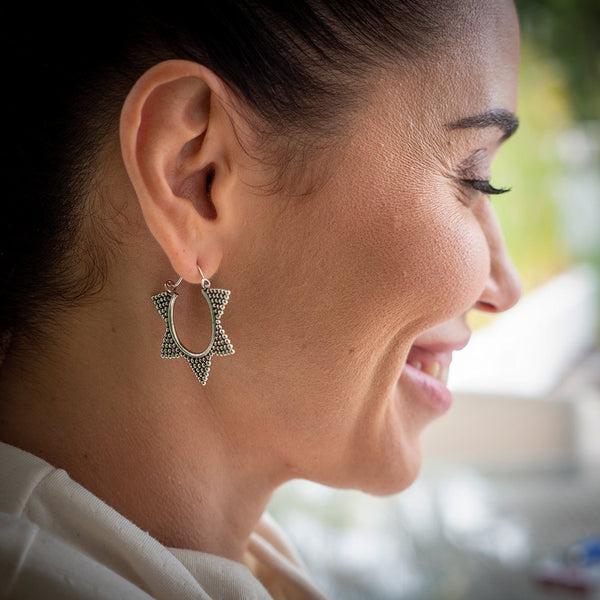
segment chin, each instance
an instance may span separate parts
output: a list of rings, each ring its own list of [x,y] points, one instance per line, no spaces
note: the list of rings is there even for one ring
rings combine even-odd
[[[359,484],[351,486],[366,493],[377,496],[389,496],[402,492],[412,485],[420,474],[422,465],[422,454],[420,445],[417,441],[413,448],[404,448],[400,456],[388,457],[384,460],[380,460],[378,466],[373,462],[369,471]]]

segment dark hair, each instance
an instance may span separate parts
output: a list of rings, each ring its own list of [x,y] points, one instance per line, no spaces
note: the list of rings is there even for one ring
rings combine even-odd
[[[381,65],[426,55],[439,44],[449,3],[426,0],[236,0],[124,2],[120,3],[70,4],[68,9],[52,3],[33,9],[26,2],[3,19],[4,129],[2,156],[3,213],[0,231],[0,277],[3,285],[0,303],[0,333],[15,328],[23,331],[51,318],[54,311],[91,295],[102,286],[106,252],[96,247],[98,237],[81,228],[87,218],[95,232],[102,225],[89,216],[93,206],[86,200],[94,181],[96,159],[108,137],[116,134],[120,109],[131,84],[150,66],[168,58],[192,59],[210,68],[228,84],[265,130],[289,149],[335,134],[344,123],[343,112],[366,93],[369,72]]]

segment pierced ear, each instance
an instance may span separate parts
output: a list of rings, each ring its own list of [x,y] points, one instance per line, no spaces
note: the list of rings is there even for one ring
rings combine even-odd
[[[137,196],[148,227],[167,255],[175,271],[189,282],[198,283],[201,278],[195,265],[200,264],[206,276],[210,278],[218,268],[222,255],[220,228],[224,225],[219,218],[223,199],[214,193],[218,183],[230,176],[228,152],[230,122],[227,118],[220,98],[226,97],[227,91],[222,81],[205,67],[191,61],[171,60],[156,64],[138,80],[129,93],[122,110],[120,125],[121,148],[125,166]]]

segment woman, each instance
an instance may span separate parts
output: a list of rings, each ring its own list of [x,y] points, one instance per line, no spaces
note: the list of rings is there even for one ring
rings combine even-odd
[[[516,303],[520,289],[488,197],[503,191],[489,184],[492,159],[503,141],[514,132],[519,38],[515,10],[510,0],[403,1],[306,0],[300,3],[230,1],[219,3],[127,3],[91,16],[55,14],[55,8],[8,23],[5,78],[10,82],[3,162],[7,210],[2,229],[2,328],[7,347],[0,375],[1,423],[2,586],[14,598],[162,598],[322,598],[294,552],[264,512],[274,489],[294,477],[386,495],[408,487],[420,470],[419,436],[425,425],[448,409],[452,400],[444,382],[452,355],[469,341],[465,315],[470,309],[499,312]]]

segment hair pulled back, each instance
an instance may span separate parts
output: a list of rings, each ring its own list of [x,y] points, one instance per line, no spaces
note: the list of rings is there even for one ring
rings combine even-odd
[[[39,323],[51,322],[53,314],[101,288],[106,257],[90,235],[83,233],[82,222],[95,219],[87,199],[93,184],[98,155],[109,136],[116,135],[120,110],[129,89],[140,75],[153,64],[173,57],[201,62],[223,79],[271,134],[287,142],[287,147],[340,130],[344,109],[362,95],[369,71],[381,64],[423,56],[436,47],[445,23],[448,3],[423,0],[219,0],[124,2],[116,4],[109,2],[62,7],[49,2],[36,9],[25,3],[2,18],[5,135],[2,151],[3,213],[0,228],[0,335],[12,330],[28,333]]]

